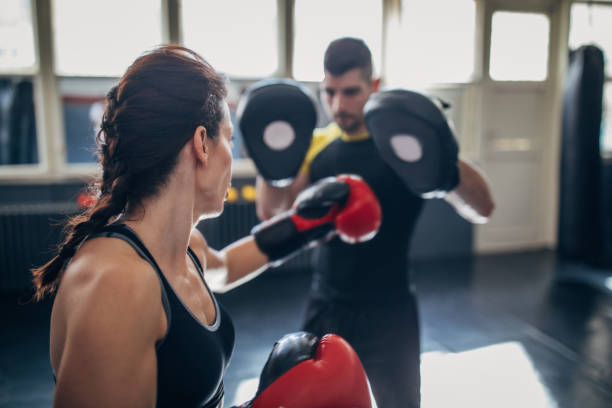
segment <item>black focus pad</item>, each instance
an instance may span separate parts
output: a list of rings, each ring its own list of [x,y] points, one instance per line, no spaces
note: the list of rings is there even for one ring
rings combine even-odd
[[[315,99],[307,88],[295,81],[288,79],[268,79],[259,82],[249,88],[240,100],[237,111],[238,123],[248,153],[261,175],[270,183],[277,186],[285,186],[291,183],[298,173],[311,142],[312,134],[317,122],[317,113],[315,105]]]
[[[364,108],[365,122],[384,161],[393,168],[409,189],[419,195],[434,195],[439,192],[447,192],[455,188],[459,182],[457,162],[458,156],[458,144],[444,114],[432,100],[422,94],[408,90],[396,89],[376,93],[371,96]]]
[[[312,359],[317,347],[319,343],[319,338],[313,334],[305,332],[296,332],[284,336],[276,342],[260,375],[260,381],[256,395],[258,395],[281,376],[300,363],[307,360]]]
[[[334,177],[328,177],[320,180],[302,192],[300,194],[296,200],[297,203],[296,212],[300,217],[307,219],[319,219],[324,217],[330,210],[333,206],[337,204],[341,207],[345,204],[349,196],[350,188],[347,183]]]

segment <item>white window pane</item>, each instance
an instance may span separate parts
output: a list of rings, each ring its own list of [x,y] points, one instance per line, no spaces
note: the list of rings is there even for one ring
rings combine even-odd
[[[402,5],[402,28],[399,32],[399,41],[394,38],[392,49],[390,50],[388,72],[390,82],[397,86],[420,87],[432,83],[467,82],[471,80],[474,69],[475,22],[476,8],[474,0],[403,0]]]
[[[32,13],[30,0],[2,0],[0,16],[0,72],[12,72],[30,68],[36,63],[32,19]]]
[[[107,0],[103,1],[91,0],[53,0],[52,6],[55,54],[55,70],[57,74],[83,76],[121,76],[133,60],[145,51],[153,48],[161,43],[161,0]]]
[[[272,75],[278,68],[277,25],[278,16],[276,0],[183,0],[181,4],[182,33],[185,46],[199,53],[218,70],[231,76],[253,78]]]
[[[293,75],[297,80],[312,81],[320,81],[323,77],[323,59],[325,50],[332,40],[342,37],[355,37],[363,39],[371,50],[375,72],[381,61],[382,37],[382,1],[357,2],[353,0],[295,0],[295,34],[293,68]]]
[[[546,79],[547,73],[549,34],[549,18],[544,14],[509,12],[494,12],[492,22],[490,66],[489,72],[492,79],[503,81],[542,81]]]
[[[604,103],[601,128],[601,147],[602,151],[612,152],[612,81],[607,81],[604,87]]]
[[[573,4],[571,10],[569,45],[572,50],[586,44],[594,44],[601,48],[607,60],[606,68],[607,76],[612,77],[612,63],[610,63],[612,56],[612,6],[579,4]]]

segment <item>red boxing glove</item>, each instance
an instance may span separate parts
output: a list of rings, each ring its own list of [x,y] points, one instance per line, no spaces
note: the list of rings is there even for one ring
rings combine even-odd
[[[252,231],[259,249],[266,254],[271,261],[283,261],[303,248],[313,246],[338,234],[343,241],[350,243],[364,242],[374,237],[381,225],[381,211],[379,203],[371,188],[360,177],[353,175],[342,175],[337,177],[329,177],[321,180],[302,192],[297,198],[291,210],[256,226]]]
[[[363,181],[359,176],[351,175],[341,175],[336,178],[347,183],[350,187],[350,191],[348,199],[346,203],[338,213],[334,221],[335,225],[340,237],[343,241],[351,243],[367,241],[375,236],[380,226],[382,214],[379,202],[368,184]]]
[[[320,339],[310,333],[300,332],[285,336],[276,343],[260,376],[260,384],[255,398],[244,406],[251,408],[372,408],[366,374],[358,357],[348,342],[339,336],[329,333]]]

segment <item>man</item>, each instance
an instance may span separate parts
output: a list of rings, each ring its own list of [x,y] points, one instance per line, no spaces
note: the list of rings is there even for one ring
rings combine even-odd
[[[382,224],[376,237],[368,242],[348,245],[336,237],[318,250],[310,296],[303,329],[317,334],[334,333],[341,335],[355,348],[363,363],[379,408],[398,407],[417,407],[420,403],[420,353],[418,311],[408,272],[409,267],[408,256],[411,237],[423,204],[423,198],[411,192],[379,155],[365,125],[363,108],[370,95],[378,90],[381,81],[372,77],[371,52],[362,40],[351,38],[342,38],[331,42],[326,51],[324,61],[325,76],[323,84],[327,103],[335,121],[325,128],[316,130],[312,143],[298,176],[289,187],[275,188],[258,176],[257,214],[260,218],[267,219],[289,207],[299,192],[312,183],[325,177],[346,173],[358,174],[372,187],[382,206]],[[460,183],[444,197],[462,216],[472,222],[486,222],[494,206],[487,183],[479,171],[460,159],[457,163]]]

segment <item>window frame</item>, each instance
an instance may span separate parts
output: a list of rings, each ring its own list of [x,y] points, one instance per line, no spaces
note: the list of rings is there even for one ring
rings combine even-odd
[[[380,42],[375,44],[366,37],[362,37],[369,47],[372,53],[373,75],[382,75],[383,71],[385,32],[384,28],[385,20],[385,4],[389,2],[379,0],[380,8],[376,10],[380,12],[380,25],[379,30],[373,30],[372,32],[377,33],[377,38]],[[296,38],[299,33],[297,31],[297,23],[295,15],[295,9],[297,0],[292,0],[293,6],[293,12],[291,16],[292,28],[292,53],[290,57],[292,61],[292,69],[296,58],[296,46],[300,45],[299,41],[296,45]],[[296,77],[296,73],[294,69],[288,72],[289,76],[303,83],[314,83],[319,82],[315,77],[322,79],[323,75],[322,68],[317,68],[318,74],[309,78],[307,74],[305,78]],[[323,67],[323,52],[319,59],[317,67]],[[301,38],[306,38],[311,31],[309,31]],[[372,7],[375,7],[373,2],[367,4]],[[355,34],[346,33],[345,35],[350,36]],[[310,1],[304,0],[304,3],[310,3]],[[381,46],[377,49],[374,47],[377,45]],[[301,56],[306,56],[302,51]],[[309,25],[305,24],[302,26],[306,27]]]
[[[38,41],[37,42],[38,34],[38,27],[36,15],[37,9],[36,4],[36,0],[28,0],[30,4],[33,41],[34,54],[35,60],[33,65],[29,67],[3,70],[0,70],[0,77],[6,78],[23,77],[33,77],[37,75],[40,69],[40,63]]]
[[[473,67],[472,72],[469,77],[459,81],[432,81],[426,83],[426,89],[438,89],[459,88],[464,87],[481,82],[483,78],[483,57],[484,48],[483,41],[486,37],[485,28],[486,24],[485,5],[481,0],[472,0],[475,4],[474,27],[474,31],[472,40],[473,44]],[[390,20],[385,22],[391,27],[383,28],[387,31],[397,30],[397,39],[401,44],[402,39],[401,37],[405,35],[402,31],[406,23],[403,19],[404,16],[402,8],[402,4],[407,0],[397,0],[399,4],[396,12],[398,17],[391,15]],[[386,60],[383,52],[383,66],[388,66],[393,64],[388,54]],[[390,46],[385,40],[383,36],[383,49]],[[393,21],[397,17],[397,22]],[[385,11],[383,8],[383,17]],[[395,28],[394,25],[400,25]]]

